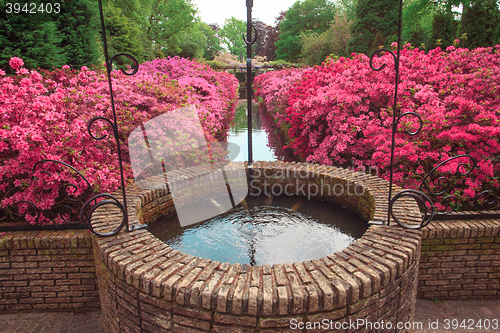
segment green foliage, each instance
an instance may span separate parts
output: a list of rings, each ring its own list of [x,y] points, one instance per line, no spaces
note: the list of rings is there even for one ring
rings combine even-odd
[[[226,68],[228,65],[229,64],[220,61],[212,60],[208,60],[204,62],[213,69],[215,69],[217,70]]]
[[[94,64],[103,52],[99,50],[97,42],[100,40],[98,22],[94,18],[98,17],[98,6],[93,0],[81,0],[79,1],[67,1],[61,8],[61,12],[57,15],[59,31],[62,35],[61,46],[67,58],[67,63],[75,67],[79,67],[86,65]]]
[[[153,0],[152,3],[151,13],[148,19],[147,35],[150,41],[154,41],[155,49],[156,54],[177,55],[182,51],[180,44],[182,41],[182,36],[187,36],[184,34],[190,32],[195,25],[195,18],[196,10],[190,0]],[[197,37],[193,37],[191,43],[195,40],[200,39]]]
[[[456,22],[451,14],[444,12],[439,12],[434,16],[432,25],[433,27],[431,35],[431,41],[435,42],[439,40],[438,44],[443,48],[445,48],[452,45],[454,41],[457,37],[457,29],[458,23]]]
[[[221,51],[220,41],[215,32],[209,25],[203,22],[196,22],[192,29],[180,33],[179,44],[180,51],[177,55],[187,58],[195,58],[199,59],[203,58],[212,60],[217,53]]]
[[[432,31],[432,24],[433,18],[436,13],[436,6],[429,3],[429,0],[413,0],[405,2],[403,9],[403,21],[402,40],[410,43],[414,46],[419,47],[423,44],[432,46],[434,41],[430,41],[430,35]]]
[[[315,32],[308,34],[301,34],[301,39],[302,49],[301,54],[304,62],[309,65],[319,65],[329,54],[326,44],[326,33],[320,34]]]
[[[111,55],[124,52],[131,54],[140,62],[144,62],[144,47],[141,41],[141,32],[139,24],[131,18],[126,16],[123,10],[115,5],[113,1],[107,1],[103,6],[105,25],[107,36],[108,53]]]
[[[205,47],[203,48],[204,52],[203,54],[203,58],[209,60],[213,60],[218,53],[222,51],[221,43],[219,38],[217,34],[218,26],[211,26],[203,22],[199,22],[197,25],[198,28],[206,37],[207,42]]]
[[[288,10],[284,19],[279,25],[280,31],[279,39],[276,43],[277,50],[276,51],[277,59],[293,61],[297,61],[301,54],[302,45],[301,40],[301,35],[308,35],[314,33],[321,34],[329,29],[333,21],[335,13],[335,7],[329,0],[306,0],[295,2]]]
[[[350,28],[352,21],[349,21],[346,14],[338,14],[335,18],[334,22],[331,28],[325,32],[321,34],[314,33],[309,35],[302,35],[302,43],[303,41],[302,53],[303,61],[310,65],[320,65],[325,60],[327,56],[339,57],[340,56],[348,56],[348,44],[351,37]]]
[[[493,46],[499,43],[500,33],[500,11],[496,0],[487,0],[485,1],[475,1],[471,6],[464,9],[461,21],[461,34],[467,34],[468,39],[465,42],[465,46],[471,49],[482,46]]]
[[[224,27],[220,30],[220,36],[222,40],[227,46],[227,48],[231,54],[236,55],[241,62],[246,58],[246,45],[242,37],[242,33],[245,37],[247,28],[246,22],[235,18],[235,16],[225,20]]]
[[[364,53],[369,55],[377,49],[381,45],[387,45],[392,41],[397,33],[398,21],[398,6],[394,0],[380,0],[376,1],[370,0],[358,0],[356,8],[356,15],[351,29],[352,37],[349,48],[351,52]]]
[[[9,70],[8,63],[10,58],[15,56],[23,58],[26,67],[32,69],[38,67],[49,69],[67,64],[78,67],[95,63],[98,57],[96,40],[98,33],[97,27],[93,22],[92,17],[97,13],[97,5],[90,0],[59,1],[60,7],[52,6],[52,13],[46,11],[48,2],[40,0],[31,0],[25,11],[7,13],[7,3],[15,3],[5,0],[0,0],[0,32],[0,67]],[[25,12],[29,10],[37,12],[32,14]]]

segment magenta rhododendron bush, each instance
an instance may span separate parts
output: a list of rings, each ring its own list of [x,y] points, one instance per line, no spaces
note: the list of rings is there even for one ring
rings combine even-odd
[[[454,182],[453,189],[448,193],[456,196],[462,209],[470,208],[467,203],[483,190],[492,190],[499,194],[500,158],[500,44],[493,48],[479,48],[472,50],[450,47],[445,52],[438,48],[425,53],[406,45],[401,53],[399,93],[398,102],[399,113],[414,112],[422,116],[423,126],[421,132],[414,136],[407,135],[404,131],[415,132],[420,122],[416,116],[409,115],[402,118],[398,125],[395,148],[395,182],[404,188],[418,188],[427,173],[440,163],[451,157],[469,153],[477,162],[477,167],[469,176],[455,176],[457,167],[462,174],[471,169],[469,158],[458,158],[440,167],[428,183],[429,189],[436,193],[444,189],[444,180],[438,181],[439,176],[447,176]],[[389,179],[392,118],[394,110],[394,85],[395,79],[394,58],[388,53],[374,59],[374,68],[387,64],[382,71],[373,71],[369,65],[369,58],[364,55],[355,55],[351,58],[341,58],[335,61],[329,59],[323,65],[304,70],[291,69],[286,71],[269,72],[256,78],[256,89],[258,97],[281,126],[285,126],[292,141],[289,146],[305,161],[348,167],[367,165],[378,167],[380,177]],[[438,204],[438,208],[444,209],[444,205]]]
[[[61,203],[56,203],[57,199],[65,198],[64,191],[75,196],[82,195],[86,187],[85,182],[71,169],[60,164],[47,162],[39,165],[33,174],[32,170],[35,164],[44,159],[51,159],[68,163],[85,176],[96,191],[111,193],[120,187],[120,177],[117,150],[111,127],[106,121],[98,120],[91,125],[92,134],[96,137],[107,136],[101,140],[94,140],[87,131],[88,121],[95,117],[105,117],[113,120],[107,76],[104,71],[93,71],[83,66],[79,72],[67,66],[55,71],[29,71],[23,67],[23,59],[11,58],[10,65],[17,73],[13,76],[6,76],[4,71],[0,69],[0,189],[1,217],[16,218],[17,211],[12,205],[23,200],[33,202],[39,209],[60,208],[71,201],[67,198]],[[207,140],[221,140],[225,138],[234,114],[238,83],[234,76],[223,72],[217,72],[203,64],[176,57],[157,60],[140,65],[138,73],[129,77],[118,71],[112,71],[113,88],[126,180],[132,178],[127,142],[128,135],[143,122],[169,111],[188,105],[196,105]],[[47,213],[39,219],[43,223],[56,216]],[[34,217],[28,214],[25,218],[33,223]],[[28,206],[20,205],[21,214]],[[62,214],[68,213],[63,207]],[[66,190],[60,188],[67,184]]]

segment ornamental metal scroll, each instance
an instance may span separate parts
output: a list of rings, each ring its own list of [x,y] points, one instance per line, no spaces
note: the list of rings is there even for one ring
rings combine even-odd
[[[123,229],[130,231],[148,227],[147,225],[129,226],[128,213],[123,166],[114,98],[111,76],[111,71],[113,66],[113,62],[119,57],[123,57],[127,58],[133,62],[132,72],[128,72],[121,68],[121,72],[126,75],[133,75],[137,73],[139,66],[138,62],[132,55],[125,53],[119,53],[110,58],[108,57],[107,44],[102,3],[102,0],[98,0],[105,62],[110,95],[113,119],[106,118],[101,116],[92,118],[88,123],[87,130],[90,136],[96,140],[102,140],[107,137],[106,133],[98,137],[92,133],[92,127],[96,122],[101,121],[108,123],[111,126],[116,143],[119,164],[122,195],[122,200],[109,193],[96,193],[87,179],[80,172],[70,165],[61,161],[45,159],[36,163],[32,171],[33,175],[32,180],[39,165],[49,162],[59,164],[69,168],[74,172],[86,183],[87,187],[80,197],[76,198],[67,193],[70,188],[75,194],[79,186],[73,183],[63,184],[64,198],[73,204],[82,203],[75,220],[71,221],[66,217],[72,214],[74,215],[74,208],[68,205],[64,205],[58,210],[58,215],[64,223],[63,225],[50,226],[16,226],[2,227],[0,230],[35,230],[46,229],[50,230],[67,228],[71,226],[75,228],[86,228],[96,235],[102,237],[115,235]],[[112,230],[103,233],[101,229],[95,230],[92,224],[92,216],[95,211],[105,205],[111,205],[118,209],[122,215],[121,221],[116,225],[111,226],[104,224],[103,227],[111,227]],[[19,206],[24,204],[29,206],[21,215],[24,216],[34,210],[34,214],[30,214],[33,218],[35,223],[39,221],[40,215],[40,210],[35,203],[25,200],[15,203],[15,207],[19,212]],[[43,170],[39,173],[51,176],[50,171]]]
[[[424,191],[434,198],[442,198],[440,203],[445,207],[449,207],[445,212],[436,212],[434,218],[443,220],[446,219],[454,219],[458,218],[462,219],[481,218],[499,218],[500,214],[487,212],[483,209],[493,209],[499,205],[499,199],[493,191],[487,190],[476,194],[472,202],[472,209],[475,214],[470,214],[456,213],[458,206],[458,198],[451,191],[453,183],[449,177],[443,176],[439,176],[434,182],[435,186],[439,191],[431,190],[428,183],[433,174],[437,173],[439,168],[449,163],[454,160],[461,159],[468,159],[469,163],[462,162],[457,165],[454,175],[462,177],[470,175],[477,166],[476,160],[471,156],[467,154],[463,154],[449,158],[435,166],[423,179],[419,188],[422,191]]]
[[[474,208],[479,214],[456,214],[450,215],[457,207],[457,200],[456,196],[450,193],[452,184],[451,180],[447,177],[442,176],[437,179],[437,184],[445,188],[438,192],[434,192],[429,189],[427,182],[434,173],[437,173],[438,168],[456,159],[463,158],[468,158],[471,163],[460,163],[455,173],[460,176],[467,176],[476,168],[477,162],[469,155],[460,155],[452,157],[440,163],[429,172],[424,178],[418,190],[414,189],[406,189],[399,192],[393,197],[392,195],[394,167],[395,139],[398,125],[404,117],[416,117],[418,120],[418,128],[413,131],[408,130],[403,131],[410,136],[415,136],[423,129],[423,121],[421,116],[414,112],[407,112],[403,113],[398,116],[398,99],[400,55],[401,47],[402,15],[403,0],[399,0],[399,6],[397,51],[396,55],[393,51],[386,48],[381,48],[374,52],[370,58],[370,67],[376,71],[381,71],[388,65],[384,63],[378,68],[374,67],[373,62],[376,55],[383,52],[388,52],[394,58],[395,78],[394,107],[392,126],[391,149],[390,172],[387,221],[371,221],[372,224],[381,224],[390,225],[390,219],[393,218],[396,223],[403,227],[411,229],[419,229],[424,227],[430,223],[433,219],[447,219],[447,216],[454,218],[500,217],[500,214],[486,214],[479,207],[480,202],[487,208],[493,208],[499,205],[499,199],[493,191],[484,191],[476,195],[473,202]],[[420,208],[421,215],[419,221],[415,221],[415,217],[408,217],[408,220],[413,220],[411,224],[407,223],[397,216],[396,211],[402,206],[397,204],[397,201],[406,197],[411,199],[417,203]],[[442,203],[447,203],[451,207],[445,212],[435,212],[435,204],[430,197],[443,197]],[[460,171],[465,168],[465,172]]]

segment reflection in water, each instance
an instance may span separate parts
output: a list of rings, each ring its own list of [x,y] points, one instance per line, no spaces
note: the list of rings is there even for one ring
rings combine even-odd
[[[367,223],[354,213],[331,204],[299,197],[290,197],[282,196],[272,198],[273,206],[267,206],[271,201],[266,196],[247,196],[248,209],[239,206],[208,221],[185,228],[181,228],[176,217],[162,218],[151,224],[149,230],[157,237],[175,249],[193,255],[223,262],[257,265],[287,263],[317,259],[344,249],[356,239],[361,237],[367,228]]]
[[[284,145],[276,132],[276,127],[272,118],[263,111],[259,111],[258,105],[254,102],[252,106],[252,121],[253,161],[273,161],[277,160],[288,161],[294,161],[292,153],[282,148]],[[228,134],[228,141],[238,145],[241,150],[239,155],[234,161],[248,161],[248,149],[247,142],[248,138],[247,113],[247,107],[246,100],[239,100],[236,110],[234,123]]]

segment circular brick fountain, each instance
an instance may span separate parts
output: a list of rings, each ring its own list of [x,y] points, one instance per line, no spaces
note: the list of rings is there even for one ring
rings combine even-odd
[[[344,250],[316,260],[283,264],[257,266],[223,263],[193,256],[174,250],[145,230],[126,232],[107,238],[95,238],[96,264],[104,323],[107,332],[298,332],[305,328],[309,332],[349,332],[382,329],[394,332],[410,331],[409,326],[413,316],[417,289],[417,280],[421,231],[407,230],[394,224],[390,226],[371,225],[363,236]],[[366,174],[332,167],[302,163],[277,162],[255,162],[253,166],[253,186],[272,189],[273,185],[278,184],[292,192],[335,203],[354,211],[368,221],[387,221],[388,182]],[[172,196],[167,188],[150,190],[130,186],[127,191],[130,223],[134,225],[150,222],[174,210]],[[94,229],[107,228],[121,219],[120,213],[111,207],[102,208],[93,215]],[[411,223],[419,214],[417,205],[412,201],[401,202],[396,209],[406,223]],[[241,176],[247,173],[246,165],[237,163],[226,169],[228,178]],[[186,169],[183,177],[188,180],[194,173]]]

